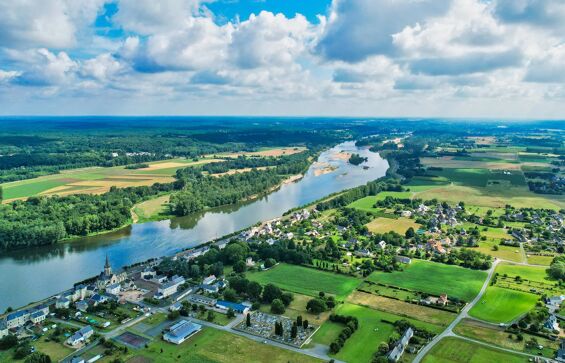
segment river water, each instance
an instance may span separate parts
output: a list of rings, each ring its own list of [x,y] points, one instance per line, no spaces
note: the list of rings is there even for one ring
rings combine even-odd
[[[311,202],[335,192],[361,185],[385,175],[389,163],[377,154],[364,149],[357,148],[353,142],[346,142],[322,153],[317,163],[313,164],[303,178],[296,182],[283,185],[277,190],[259,199],[249,202],[215,209],[181,218],[133,225],[118,231],[93,237],[82,238],[71,242],[14,252],[0,255],[0,313],[9,306],[18,307],[42,299],[71,287],[74,283],[97,274],[103,269],[105,256],[108,255],[113,268],[117,268],[154,257],[169,255],[186,248],[194,246],[253,225],[258,222],[278,217],[288,210]],[[341,151],[358,153],[362,156],[367,157],[369,161],[359,166],[354,166],[348,163]],[[328,166],[335,170],[325,173],[319,173],[324,168],[329,171]]]

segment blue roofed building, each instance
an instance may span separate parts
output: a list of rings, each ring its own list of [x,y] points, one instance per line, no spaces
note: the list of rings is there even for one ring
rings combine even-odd
[[[241,314],[246,314],[249,310],[249,306],[248,306],[241,304],[222,300],[218,300],[216,303],[216,308],[227,311],[231,309],[235,312]]]
[[[172,325],[168,330],[163,336],[164,340],[174,344],[180,344],[193,335],[197,333],[201,330],[202,326],[198,324],[193,323],[186,320],[182,320]]]

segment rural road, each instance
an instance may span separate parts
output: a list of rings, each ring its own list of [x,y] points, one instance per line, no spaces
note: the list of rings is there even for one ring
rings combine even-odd
[[[463,319],[468,317],[468,311],[478,302],[479,302],[487,288],[494,273],[496,267],[501,260],[496,259],[489,270],[487,277],[480,291],[476,297],[468,304],[462,309],[460,313],[441,334],[437,335],[433,340],[420,350],[413,362],[417,363],[421,362],[424,356],[442,339],[449,336],[456,336],[453,332],[453,328]]]

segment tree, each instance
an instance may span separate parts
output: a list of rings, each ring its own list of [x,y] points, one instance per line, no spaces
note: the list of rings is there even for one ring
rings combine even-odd
[[[251,300],[256,300],[260,299],[263,289],[261,285],[258,282],[252,281],[248,284],[246,291],[247,289],[247,294]]]
[[[283,302],[279,299],[274,299],[271,304],[271,312],[275,314],[283,314],[285,311],[285,306]]]
[[[246,326],[249,327],[251,326],[251,317],[249,312],[246,316]]]
[[[207,314],[207,321],[211,322],[214,321],[215,317],[215,315],[213,311],[209,310]]]
[[[309,326],[309,322],[308,320],[304,320],[302,326],[303,324],[303,329],[307,329]]]
[[[275,299],[280,299],[282,295],[282,290],[275,285],[270,283],[264,287],[262,295],[264,303],[270,303]]]
[[[233,309],[229,308],[227,312],[227,317],[229,318],[233,318],[235,317],[235,313]]]
[[[238,297],[236,292],[235,290],[231,288],[227,288],[224,292],[223,295],[225,300],[233,302],[237,302]]]
[[[3,188],[4,187],[0,186],[0,203],[2,203],[3,199]]]
[[[314,314],[318,314],[323,312],[327,310],[327,306],[325,301],[319,298],[316,298],[309,300],[306,306],[306,309],[310,312]]]
[[[173,320],[177,319],[180,315],[180,312],[178,311],[171,311],[170,313],[169,311],[168,317],[167,315],[168,320]]]
[[[281,299],[283,303],[285,306],[289,306],[291,302],[292,302],[294,298],[292,294],[287,292],[281,295]]]
[[[413,227],[409,227],[406,231],[405,233],[405,237],[408,238],[413,238],[415,236],[415,232]]]
[[[6,350],[11,348],[17,345],[18,341],[17,337],[14,335],[10,334],[6,336],[5,336],[1,339],[0,340],[0,350]]]
[[[264,267],[267,268],[269,268],[275,265],[276,264],[276,260],[272,258],[267,258],[264,263]]]
[[[239,260],[233,264],[233,271],[237,273],[241,273],[245,272],[247,268],[246,264],[243,260]]]
[[[302,326],[303,322],[303,319],[301,315],[298,315],[296,319],[296,323],[298,326]]]
[[[25,363],[51,363],[51,358],[47,355],[43,353],[39,352],[34,352],[25,359]]]
[[[291,338],[296,338],[298,331],[296,323],[295,325],[294,323],[291,329]]]

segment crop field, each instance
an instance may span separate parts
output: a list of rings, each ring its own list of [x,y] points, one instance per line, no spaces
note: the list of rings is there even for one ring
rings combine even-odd
[[[422,226],[413,220],[408,218],[401,217],[397,219],[387,218],[383,217],[379,217],[370,222],[366,225],[369,231],[375,233],[383,233],[391,231],[394,231],[400,234],[404,234],[408,228],[412,227],[415,230],[419,229]]]
[[[284,363],[291,362],[314,363],[323,361],[302,354],[256,342],[237,335],[211,328],[203,328],[203,330],[178,346],[158,339],[149,344],[147,348],[136,350],[131,350],[127,358],[132,359],[146,358],[154,362],[175,362],[184,361],[208,363],[221,363],[242,362],[257,363],[261,362]]]
[[[347,299],[347,301],[353,304],[364,306],[394,314],[408,318],[413,318],[423,322],[446,327],[456,316],[455,314],[445,311],[431,308],[402,301],[396,300],[359,291],[354,291]]]
[[[478,169],[501,170],[520,170],[520,164],[515,162],[501,162],[493,160],[483,161],[477,160],[473,160],[470,158],[457,158],[453,156],[445,156],[436,158],[428,157],[421,158],[421,162],[426,166],[454,169]]]
[[[437,295],[447,293],[448,297],[454,296],[465,301],[470,301],[479,291],[482,286],[487,274],[482,271],[468,269],[456,266],[418,260],[413,260],[411,264],[406,267],[404,271],[397,271],[390,273],[378,271],[373,272],[368,278],[369,281],[378,282]]]
[[[523,363],[528,362],[528,358],[517,354],[513,354],[457,338],[448,337],[443,339],[426,355],[422,361],[424,363],[473,363],[494,362],[517,363]]]
[[[231,153],[219,154],[215,154],[215,156],[222,157],[237,157],[242,155],[247,156],[270,157],[277,157],[290,155],[302,152],[308,149],[305,147],[275,147],[271,148],[263,148],[258,151],[250,152]]]
[[[173,177],[178,169],[207,163],[220,161],[220,159],[203,159],[196,162],[188,159],[175,159],[148,163],[149,167],[140,169],[127,169],[123,166],[105,168],[97,167],[67,170],[60,173],[31,179],[2,184],[4,191],[4,197],[6,202],[17,199],[22,199],[38,195],[65,195],[81,193],[98,194],[106,192],[112,187],[148,186],[158,182],[163,183],[174,181]]]
[[[301,294],[312,296],[317,296],[320,291],[334,295],[341,300],[351,293],[361,282],[359,279],[352,277],[295,265],[281,264],[267,271],[252,273],[247,274],[247,278],[253,281],[256,281],[263,285],[272,283],[285,290]]]
[[[169,201],[170,195],[163,195],[163,196],[145,201],[136,205],[133,210],[134,214],[138,217],[136,222],[141,222],[148,221],[159,218],[159,216],[166,215],[168,211],[167,204]]]
[[[532,309],[538,300],[540,296],[525,292],[512,290],[495,286],[489,286],[479,302],[469,311],[469,315],[481,320],[497,323],[508,323]]]
[[[419,327],[438,333],[443,328],[413,319],[409,319],[396,315],[349,303],[346,303],[337,307],[336,314],[356,316],[360,321],[359,328],[348,340],[340,351],[335,357],[340,360],[348,362],[369,363],[377,349],[380,342],[387,342],[392,333],[395,331],[393,325],[383,321],[393,322],[403,319],[407,320]],[[343,328],[342,325],[329,322],[325,322],[313,338],[314,342],[329,344],[337,337]]]
[[[533,336],[522,332],[523,340],[519,340],[515,335],[510,336],[504,329],[496,327],[480,322],[468,319],[464,319],[454,328],[454,332],[462,336],[496,345],[503,348],[521,351],[536,355],[540,353],[546,357],[553,358],[554,351],[559,347],[558,342],[543,338],[539,336]],[[543,346],[541,350],[537,348],[530,349],[526,347],[526,342],[532,338],[535,338],[539,344]]]

